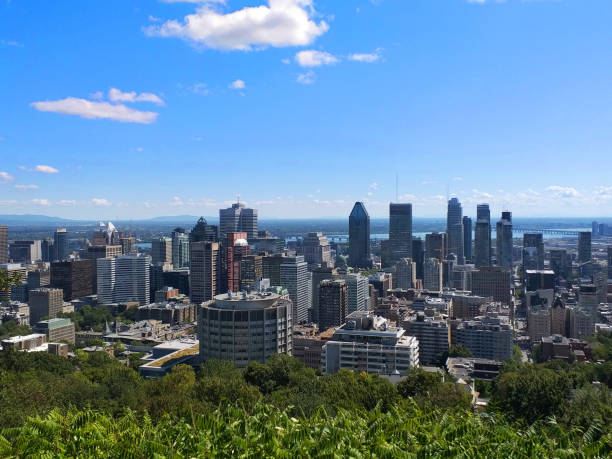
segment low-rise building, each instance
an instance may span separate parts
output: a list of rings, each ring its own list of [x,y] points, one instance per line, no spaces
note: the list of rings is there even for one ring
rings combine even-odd
[[[308,367],[316,369],[320,368],[321,364],[321,358],[323,345],[333,336],[334,328],[330,328],[320,333],[317,326],[295,326],[293,330],[293,357],[301,361]]]
[[[45,320],[37,322],[32,328],[35,333],[45,334],[48,342],[65,342],[73,344],[75,343],[75,327],[70,319],[62,318],[52,318],[54,319]]]
[[[585,351],[588,351],[588,343],[578,339],[569,338],[559,335],[551,335],[553,336],[542,337],[540,341],[541,347],[541,356],[543,360],[557,359],[570,360],[572,354],[579,361],[585,361],[587,357]]]
[[[418,339],[419,346],[419,358],[421,366],[435,363],[438,356],[449,350],[449,330],[446,320],[426,317],[424,313],[419,313],[415,316],[413,316],[408,320],[402,321],[401,326],[405,329],[407,334]]]
[[[513,333],[513,329],[508,323],[504,323],[500,318],[493,318],[484,316],[478,317],[473,320],[460,322],[455,331],[456,339],[451,341],[464,346],[472,352],[475,357],[503,361],[511,357],[512,353]]]

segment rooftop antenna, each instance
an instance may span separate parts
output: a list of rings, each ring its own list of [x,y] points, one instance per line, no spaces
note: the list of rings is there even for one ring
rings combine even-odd
[[[237,198],[237,204],[240,204],[240,196],[238,193]]]
[[[398,174],[396,171],[396,185],[395,183],[396,187],[395,187],[396,189],[396,202],[399,202],[398,184]]]

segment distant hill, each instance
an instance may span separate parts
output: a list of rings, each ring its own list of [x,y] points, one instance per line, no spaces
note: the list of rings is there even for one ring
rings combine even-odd
[[[68,223],[73,224],[79,222],[78,220],[66,219],[59,217],[31,214],[25,214],[21,215],[15,214],[9,215],[0,215],[0,224],[13,225],[42,225],[60,223]]]

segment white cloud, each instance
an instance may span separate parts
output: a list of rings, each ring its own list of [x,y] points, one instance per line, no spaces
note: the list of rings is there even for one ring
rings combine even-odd
[[[115,88],[111,88],[108,93],[109,100],[113,102],[150,102],[159,105],[164,105],[164,101],[160,97],[155,94],[151,93],[141,93],[139,94],[133,91],[131,92],[123,92],[120,90]]]
[[[310,70],[306,72],[298,75],[296,81],[301,84],[313,84],[315,80],[316,75],[315,74],[312,70]]]
[[[47,199],[33,199],[32,202],[33,204],[41,206],[49,206],[50,204],[49,200]]]
[[[284,64],[290,64],[291,62],[291,60],[287,58],[285,58],[280,61]]]
[[[33,102],[30,105],[40,111],[80,116],[89,119],[111,119],[116,121],[147,124],[153,123],[156,119],[159,113],[147,111],[141,111],[133,109],[121,104],[112,104],[105,102],[95,102],[84,99],[71,97],[53,101],[47,101]]]
[[[188,87],[189,90],[194,93],[199,95],[203,95],[206,96],[210,94],[210,90],[208,88],[206,83],[198,82],[196,82]]]
[[[0,181],[3,182],[9,182],[14,180],[14,177],[10,174],[8,172],[0,171]]]
[[[148,36],[177,37],[212,49],[241,50],[245,51],[269,47],[304,46],[310,44],[319,36],[326,32],[330,26],[324,21],[317,23],[311,19],[316,15],[312,0],[268,0],[267,5],[247,7],[225,14],[205,3],[200,5],[194,14],[187,15],[182,22],[170,20],[159,26],[153,25],[143,28]]]
[[[91,203],[95,206],[110,206],[111,204],[107,199],[103,198],[93,198],[92,200],[91,198]]]
[[[229,84],[229,88],[234,89],[244,89],[246,86],[244,81],[240,79],[238,79]]]
[[[57,205],[62,206],[74,206],[78,203],[74,200],[59,200],[61,201],[57,202]]]
[[[177,196],[174,196],[171,201],[169,205],[175,207],[179,207],[184,206],[184,202]]]
[[[366,63],[373,63],[381,59],[382,48],[378,48],[374,53],[357,53],[349,54],[348,59],[354,61]]]
[[[104,97],[104,93],[101,91],[95,91],[97,92],[90,93],[89,96],[90,99],[98,100],[102,100]]]
[[[148,20],[151,22],[160,22],[161,20],[161,19],[152,15],[148,15]]]
[[[32,185],[34,184],[29,185],[17,184],[19,185],[15,185],[15,188],[19,190],[28,190],[37,189],[40,187],[37,185]]]
[[[59,170],[51,166],[47,165],[36,165],[32,171],[37,172],[39,172],[49,174],[54,174],[59,172]]]
[[[333,55],[327,52],[320,51],[314,50],[306,50],[298,52],[295,56],[295,59],[298,64],[303,67],[316,67],[324,65],[329,65],[337,63],[339,59]]]
[[[370,190],[371,189],[376,190],[378,188],[378,184],[375,182],[374,182],[369,185]]]
[[[546,188],[546,191],[552,192],[555,197],[560,198],[575,198],[580,196],[580,194],[575,188],[571,187],[565,187],[554,185]]]

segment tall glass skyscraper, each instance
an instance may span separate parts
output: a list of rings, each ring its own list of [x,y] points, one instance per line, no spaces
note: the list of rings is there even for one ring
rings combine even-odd
[[[458,264],[464,264],[464,242],[463,231],[462,210],[462,206],[457,198],[453,198],[448,201],[447,220],[448,253],[454,253],[457,257]]]
[[[257,210],[248,208],[247,209],[243,203],[237,202],[229,208],[219,210],[220,222],[220,228],[221,238],[224,239],[227,234],[233,232],[246,232],[249,240],[257,237],[258,229],[258,215]]]
[[[472,263],[472,219],[464,215],[462,222],[463,222],[463,232],[464,240],[463,238],[464,251],[464,255],[466,263]]]
[[[54,236],[54,241],[53,245],[54,249],[54,260],[61,261],[67,260],[69,255],[68,242],[67,233],[65,228],[60,228],[55,231]]]
[[[370,245],[370,217],[362,202],[356,202],[349,217],[349,265],[358,268],[371,268]]]
[[[475,228],[474,256],[473,261],[476,267],[487,266],[491,266],[491,232],[490,209],[488,204],[477,204],[477,216]]]
[[[391,255],[391,263],[395,264],[399,260],[405,258],[412,258],[412,205],[408,203],[390,203],[389,210],[389,239]]]
[[[512,257],[513,241],[512,213],[508,211],[504,211],[496,226],[496,243],[497,265],[511,267],[513,259]]]

